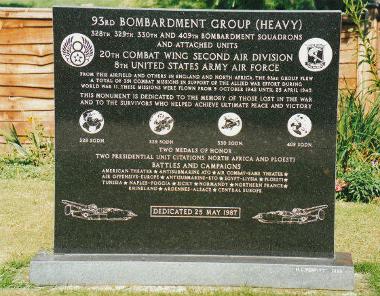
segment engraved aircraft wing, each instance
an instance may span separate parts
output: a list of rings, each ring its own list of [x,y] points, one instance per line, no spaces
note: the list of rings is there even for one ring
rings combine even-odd
[[[73,37],[69,37],[62,45],[61,48],[61,52],[63,56],[67,59],[69,59],[72,51],[72,45]]]
[[[62,200],[61,202],[66,205],[74,206],[84,208],[88,207],[86,205],[71,201],[67,200]]]
[[[86,58],[89,57],[93,56],[94,52],[94,48],[93,47],[90,43],[86,38],[82,37],[83,47],[84,45],[83,51]]]

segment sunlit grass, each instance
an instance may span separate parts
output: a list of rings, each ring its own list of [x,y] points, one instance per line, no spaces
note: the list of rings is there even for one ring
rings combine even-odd
[[[349,203],[341,201],[336,201],[336,226],[335,239],[336,251],[352,253],[354,263],[367,262],[375,262],[380,263],[380,204]]]
[[[0,217],[0,231],[1,235],[0,244],[0,264],[13,259],[32,257],[38,251],[42,249],[52,249],[53,236],[53,181],[27,180],[13,180],[7,179],[5,180],[0,180],[0,202],[1,206]]]
[[[355,271],[357,272],[364,273],[368,275],[369,282],[373,288],[375,293],[380,296],[380,264],[378,263],[360,263],[356,265],[355,266]]]
[[[18,163],[9,164],[3,159],[0,158],[0,179],[37,179],[43,181],[50,181],[54,180],[54,163],[48,163],[40,166],[17,164]]]
[[[339,291],[306,290],[294,289],[275,289],[253,288],[244,287],[238,288],[215,288],[209,287],[205,288],[169,287],[147,287],[143,288],[135,287],[100,287],[88,288],[70,287],[48,288],[18,289],[8,289],[0,290],[0,296],[55,296],[62,295],[85,296],[146,296],[150,295],[155,296],[211,296],[302,296],[310,295],[317,296],[352,296],[356,295],[369,296],[376,295],[366,285],[364,280],[364,283],[358,283],[355,293]]]

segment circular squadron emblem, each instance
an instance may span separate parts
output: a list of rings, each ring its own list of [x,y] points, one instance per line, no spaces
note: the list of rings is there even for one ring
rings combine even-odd
[[[170,114],[166,112],[162,111],[159,111],[155,113],[150,117],[149,124],[150,128],[153,132],[154,133],[158,135],[165,135],[169,133],[170,133],[174,126],[174,120]]]
[[[313,38],[304,42],[299,51],[299,60],[303,67],[308,70],[314,72],[321,71],[328,67],[331,62],[332,58],[332,49],[328,42],[323,39],[319,38]]]
[[[87,110],[81,114],[79,121],[79,123],[83,131],[87,132],[85,133],[93,134],[97,133],[102,130],[102,129],[104,125],[104,119],[102,115],[99,111],[89,109],[91,110]]]
[[[226,113],[221,116],[218,121],[218,127],[221,133],[226,136],[234,136],[240,133],[240,132],[242,128],[242,121],[240,117],[240,116],[235,113],[229,112],[231,113]]]
[[[86,36],[82,34],[78,33],[74,33],[69,35],[62,41],[61,46],[61,54],[64,60],[70,65],[74,67],[83,67],[89,64],[92,60],[94,56],[94,46],[91,40]]]
[[[288,122],[287,127],[290,134],[295,137],[299,137],[299,138],[307,136],[310,132],[312,128],[312,123],[309,117],[304,114],[299,113],[294,115],[288,120]]]

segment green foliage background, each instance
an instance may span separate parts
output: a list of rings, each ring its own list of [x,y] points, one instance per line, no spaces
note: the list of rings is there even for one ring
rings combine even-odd
[[[140,6],[151,7],[164,7],[187,8],[195,8],[202,9],[206,8],[221,9],[264,9],[287,10],[297,9],[298,10],[321,9],[337,9],[341,6],[339,1],[317,0],[241,0],[171,0],[152,0],[147,2],[142,0],[136,0]]]
[[[54,5],[79,5],[90,4],[95,6],[114,7],[131,7],[135,6],[142,7],[184,8],[211,9],[267,9],[286,10],[297,9],[301,10],[318,9],[338,9],[343,6],[342,0],[0,0],[0,6],[11,6],[18,7],[22,6],[27,7],[50,7]]]

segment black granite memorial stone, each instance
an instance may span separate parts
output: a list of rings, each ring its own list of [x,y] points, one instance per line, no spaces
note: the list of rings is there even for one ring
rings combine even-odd
[[[197,254],[218,255],[260,255],[321,257],[332,258],[334,254],[334,201],[336,114],[338,78],[340,12],[284,12],[131,10],[83,8],[54,8],[56,128],[56,170],[55,253]]]

